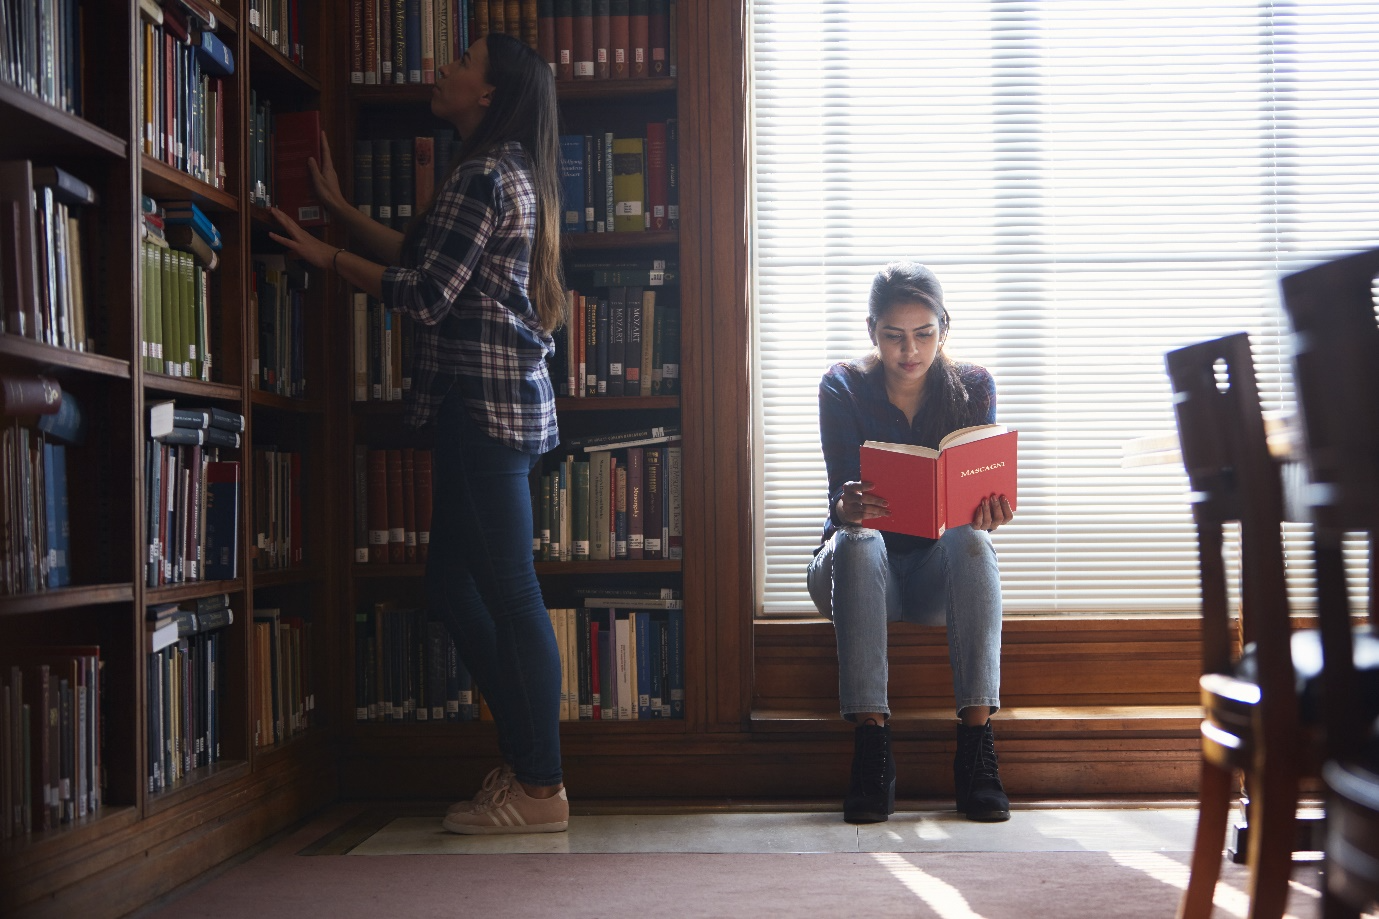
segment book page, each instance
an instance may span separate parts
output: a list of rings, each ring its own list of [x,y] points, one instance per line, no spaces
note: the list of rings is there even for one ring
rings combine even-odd
[[[943,438],[939,444],[939,450],[945,449],[1006,433],[1008,429],[1006,425],[1000,424],[985,424],[962,428],[952,432]]]
[[[865,441],[863,446],[884,451],[932,458],[936,458],[940,455],[938,450],[919,445],[901,444],[873,441]]]

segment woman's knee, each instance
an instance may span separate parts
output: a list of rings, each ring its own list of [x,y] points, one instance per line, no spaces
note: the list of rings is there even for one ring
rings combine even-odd
[[[886,547],[881,531],[864,527],[844,527],[837,530],[832,536],[832,549],[835,577],[840,566],[853,569],[866,568],[883,569],[887,563]]]

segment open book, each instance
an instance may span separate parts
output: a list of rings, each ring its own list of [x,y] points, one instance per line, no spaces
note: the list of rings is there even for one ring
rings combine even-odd
[[[921,446],[868,441],[861,446],[861,480],[874,483],[873,494],[887,500],[891,516],[866,519],[862,525],[881,530],[938,539],[948,527],[970,524],[981,500],[993,494],[1006,496],[1013,510],[1017,503],[1017,432],[995,423],[958,429],[943,438],[937,450]]]

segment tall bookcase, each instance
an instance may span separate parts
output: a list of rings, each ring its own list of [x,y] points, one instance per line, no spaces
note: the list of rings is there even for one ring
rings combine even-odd
[[[0,597],[0,647],[8,664],[35,646],[99,646],[102,670],[100,736],[103,796],[95,813],[0,842],[0,912],[122,915],[332,798],[336,788],[329,747],[335,632],[329,543],[335,516],[328,489],[332,422],[326,395],[333,363],[320,329],[329,294],[317,283],[304,294],[306,394],[292,399],[257,385],[259,328],[254,256],[278,249],[267,237],[272,217],[251,195],[249,98],[269,98],[280,110],[319,109],[329,124],[332,51],[320,38],[327,15],[314,4],[301,2],[294,28],[301,45],[300,64],[279,48],[258,3],[247,0],[196,3],[214,13],[213,27],[176,0],[82,3],[81,31],[82,115],[69,114],[8,83],[0,83],[0,159],[59,167],[92,186],[100,200],[84,214],[85,312],[92,347],[84,351],[59,348],[8,331],[0,336],[0,374],[19,378],[50,377],[78,399],[86,421],[85,443],[67,448],[71,586]],[[186,408],[229,410],[245,419],[239,448],[222,448],[220,458],[240,464],[235,577],[148,586],[147,440],[150,406],[167,400]],[[147,608],[227,595],[234,622],[220,632],[218,758],[158,790],[149,788],[150,693],[147,669],[153,631]],[[139,91],[145,70],[143,29],[162,14],[214,35],[233,55],[235,68],[220,88],[224,181],[203,181],[148,153]],[[146,314],[140,204],[144,196],[159,203],[192,200],[217,228],[224,243],[208,282],[211,380],[152,372],[142,349],[152,333]],[[269,608],[311,624],[301,658],[323,703],[301,719],[301,730],[264,734],[262,687],[273,685],[255,641],[255,611]],[[255,535],[263,525],[256,501],[269,486],[258,454],[268,445],[300,454],[298,565],[265,569]],[[86,883],[94,875],[119,883]],[[6,425],[30,422],[4,416]]]
[[[669,736],[685,737],[703,729],[705,715],[694,686],[701,673],[695,636],[702,627],[691,596],[686,596],[682,560],[537,561],[536,568],[548,608],[578,608],[577,586],[669,587],[684,599],[686,712],[677,720],[565,720],[561,725],[567,775],[583,797],[617,795],[622,779],[611,769],[581,764],[645,748]],[[357,696],[346,689],[341,695],[337,716],[342,726],[341,793],[361,798],[398,796],[456,797],[467,794],[498,756],[493,724],[482,720],[451,723],[356,719]],[[621,137],[645,137],[647,124],[678,117],[680,82],[672,76],[621,79],[557,80],[561,133],[579,135],[609,132]],[[340,94],[334,155],[346,194],[362,194],[354,180],[358,163],[351,155],[357,140],[419,136],[450,128],[429,112],[430,85],[386,85],[355,83]],[[563,441],[589,434],[682,425],[681,394],[658,396],[558,396],[556,407]],[[347,575],[342,607],[349,617],[364,617],[379,601],[392,601],[401,608],[424,605],[424,564],[357,562],[354,532],[343,526],[334,551]],[[562,258],[568,286],[592,293],[588,264],[613,260],[680,263],[679,229],[599,233],[591,231],[562,235]],[[334,453],[348,465],[359,447],[427,449],[430,441],[403,426],[403,402],[353,399],[352,368],[344,366],[337,375],[331,396],[349,409]],[[349,631],[341,636],[340,671],[356,675],[360,637]],[[352,23],[340,16],[334,44],[350,48]],[[677,290],[675,299],[684,317],[695,316],[695,306]],[[446,164],[438,142],[435,158],[436,182],[439,186]],[[339,292],[335,309],[348,316],[350,292]],[[350,513],[358,514],[358,498],[350,503]]]

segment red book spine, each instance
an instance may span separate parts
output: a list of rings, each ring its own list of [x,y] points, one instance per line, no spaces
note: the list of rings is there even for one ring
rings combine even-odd
[[[594,62],[595,48],[593,6],[593,0],[576,0],[573,19],[574,51],[574,79],[593,79],[595,74],[595,66]]]
[[[506,34],[507,30],[506,23],[506,0],[488,0],[488,31],[496,33]]]
[[[630,56],[630,0],[610,0],[610,51],[612,58],[612,78],[617,79],[625,79],[631,77]]]
[[[555,72],[557,61],[554,0],[543,0],[538,6],[537,31],[537,50],[541,57],[552,67],[552,71]]]
[[[369,541],[369,563],[387,563],[389,559],[387,462],[387,451],[370,449],[367,456],[367,517]]]
[[[609,79],[611,75],[611,29],[610,0],[594,0],[594,41],[595,47],[594,62],[596,79]]]
[[[350,77],[351,83],[358,84],[363,82],[364,54],[363,19],[364,0],[351,0],[350,14],[351,18],[351,32]]]
[[[667,139],[665,122],[652,122],[647,124],[647,180],[648,209],[651,219],[650,228],[654,230],[664,230],[669,226],[668,209],[669,185],[667,163]]]
[[[632,78],[645,78],[650,75],[649,64],[649,0],[631,0],[629,33],[630,37],[630,68]]]
[[[645,558],[644,536],[645,514],[644,463],[644,449],[640,447],[627,449],[627,483],[626,487],[628,556],[630,560]]]
[[[650,0],[649,27],[650,75],[654,77],[664,77],[668,75],[669,17],[669,0]]]
[[[556,70],[556,79],[561,80],[569,80],[574,78],[574,43],[573,0],[555,0]]]
[[[521,40],[530,47],[539,50],[540,39],[539,34],[539,17],[537,0],[521,0]]]
[[[424,563],[428,561],[433,499],[432,482],[432,454],[430,450],[416,450],[414,459],[415,469],[417,548],[417,562]]]
[[[490,12],[490,0],[473,0],[473,14],[474,28],[472,33],[475,40],[485,37],[492,28]]]
[[[405,559],[405,531],[401,449],[391,449],[386,451],[386,515],[388,534],[388,560],[393,563],[403,563]]]
[[[276,112],[273,119],[273,175],[277,206],[301,226],[316,226],[326,224],[326,215],[323,207],[314,192],[307,161],[311,157],[321,162],[320,142],[321,134],[319,111]]]
[[[417,553],[415,468],[415,451],[411,448],[404,448],[401,452],[401,466],[404,532],[404,558],[407,563],[414,563],[418,560]]]
[[[505,32],[510,36],[522,40],[522,0],[505,0]]]
[[[378,80],[378,13],[377,0],[362,0],[363,4],[361,15],[362,25],[362,46],[363,50],[361,82],[367,84],[376,84]]]

